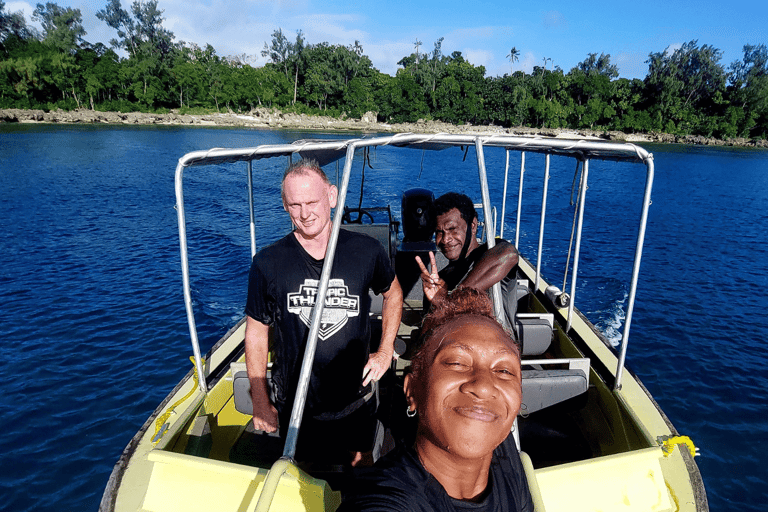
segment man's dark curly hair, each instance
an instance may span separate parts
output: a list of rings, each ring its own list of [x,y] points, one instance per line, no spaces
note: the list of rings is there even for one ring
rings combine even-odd
[[[428,361],[427,343],[439,328],[458,317],[467,316],[478,316],[490,319],[497,323],[509,338],[519,355],[519,349],[513,335],[499,323],[495,315],[492,301],[486,293],[469,287],[459,287],[446,296],[444,300],[433,303],[429,312],[422,322],[421,330],[412,360],[412,370],[415,375],[421,374],[432,361]]]
[[[438,216],[446,213],[455,208],[458,210],[462,218],[466,223],[469,226],[476,217],[477,219],[477,214],[472,201],[469,197],[463,194],[455,192],[448,192],[437,198],[433,204],[434,219]]]

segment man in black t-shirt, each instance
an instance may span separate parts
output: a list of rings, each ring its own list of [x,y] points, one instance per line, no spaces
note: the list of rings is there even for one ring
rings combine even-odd
[[[370,464],[376,426],[376,400],[371,387],[390,367],[402,309],[402,292],[386,252],[379,242],[368,236],[340,230],[338,241],[322,318],[299,439],[297,458],[305,458],[309,462],[330,462],[319,449],[331,446],[345,449],[352,457],[347,461],[353,465]],[[275,432],[279,424],[281,436],[285,439],[309,330],[311,313],[316,299],[320,276],[332,228],[331,211],[336,205],[338,191],[315,162],[303,161],[288,167],[282,185],[283,205],[296,228],[293,232],[262,250],[254,257],[250,272],[246,313],[246,360],[253,402],[253,424],[258,431]],[[369,290],[383,295],[382,338],[377,352],[370,354]],[[273,363],[271,389],[266,377],[270,328],[272,328],[275,359]]]
[[[441,196],[434,202],[433,209],[436,220],[435,241],[438,248],[449,261],[448,265],[438,273],[434,255],[430,253],[430,270],[418,256],[416,258],[422,272],[421,276],[425,297],[428,301],[432,301],[459,286],[469,287],[484,291],[489,290],[495,283],[513,279],[512,271],[518,263],[519,255],[514,245],[504,240],[499,240],[493,248],[489,250],[487,244],[480,245],[477,240],[478,216],[471,200],[467,195],[450,192]]]

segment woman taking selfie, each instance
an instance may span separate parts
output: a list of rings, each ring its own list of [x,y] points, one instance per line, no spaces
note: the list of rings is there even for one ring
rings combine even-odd
[[[435,304],[423,323],[420,342],[412,361],[412,372],[405,377],[404,387],[409,416],[417,415],[418,423],[415,443],[409,447],[398,448],[380,460],[374,467],[358,474],[352,495],[346,496],[339,511],[409,510],[416,511],[449,511],[453,510],[529,512],[533,507],[523,470],[511,431],[521,403],[521,372],[519,352],[515,342],[494,317],[492,304],[486,294],[469,288],[460,288],[452,293],[442,302]]]

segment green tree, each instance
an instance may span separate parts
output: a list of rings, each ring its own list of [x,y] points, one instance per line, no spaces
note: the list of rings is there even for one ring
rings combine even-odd
[[[271,45],[265,43],[263,51],[261,53],[263,57],[268,57],[273,64],[283,69],[286,77],[294,82],[294,90],[293,103],[295,104],[297,98],[299,78],[299,71],[302,64],[302,57],[306,44],[302,31],[298,30],[295,42],[290,42],[280,28],[272,33]]]
[[[412,74],[404,70],[399,70],[395,77],[383,80],[382,87],[378,89],[376,102],[379,106],[379,117],[389,122],[412,122],[425,117],[429,114],[429,109],[424,95],[424,91],[416,81]]]
[[[520,52],[516,47],[512,47],[509,54],[505,57],[509,59],[511,65],[512,65],[519,60]]]
[[[481,66],[475,67],[464,59],[460,52],[453,52],[445,70],[445,74],[434,94],[435,108],[435,117],[447,122],[456,123],[477,122],[483,110],[483,103],[482,92],[484,88],[485,67]]]
[[[120,39],[112,39],[110,43],[112,47],[124,49],[132,57],[140,52],[145,54],[151,49],[151,53],[158,53],[162,58],[172,51],[174,35],[162,26],[163,18],[163,11],[158,9],[158,0],[152,0],[144,1],[134,0],[130,14],[121,7],[120,0],[110,0],[105,8],[96,13],[97,18],[107,23],[107,25],[116,30]],[[149,43],[149,46],[142,47],[142,43]]]
[[[259,106],[273,107],[287,105],[291,103],[293,85],[281,70],[272,64],[259,68],[248,66],[243,67],[240,74],[240,86],[244,89],[242,95],[245,102],[252,108]]]
[[[695,40],[684,44],[676,50],[649,54],[649,72],[645,80],[645,91],[649,96],[649,104],[655,104],[654,113],[657,119],[657,125],[667,132],[693,133],[700,129],[702,117],[712,113],[717,106],[713,101],[717,92],[723,93],[725,89],[725,70],[719,62],[723,52],[709,45],[699,46]]]
[[[599,75],[605,76],[610,80],[618,78],[619,74],[618,67],[615,65],[610,63],[610,54],[601,53],[598,58],[597,53],[590,53],[587,58],[576,66],[577,69],[588,75],[598,74]]]
[[[736,61],[731,64],[728,77],[730,84],[729,88],[732,107],[726,111],[726,116],[736,127],[735,132],[740,136],[767,137],[768,133],[768,49],[764,43],[759,45],[747,45],[743,47],[744,57],[742,61]]]
[[[5,0],[0,0],[0,49],[1,51],[7,38],[12,37],[18,40],[34,39],[36,35],[34,28],[28,26],[24,17],[23,12],[19,11],[12,13],[6,11]]]
[[[119,59],[114,51],[100,48],[94,49],[86,49],[78,52],[78,62],[83,74],[84,90],[88,98],[91,110],[95,110],[97,101],[102,101],[111,95],[115,90],[118,84],[118,75]]]
[[[202,68],[195,62],[193,45],[182,44],[176,50],[173,55],[172,65],[170,71],[172,77],[174,94],[178,99],[178,106],[181,108],[185,107],[189,108],[200,105],[199,97],[203,88],[202,72]]]
[[[31,19],[41,22],[44,33],[43,42],[52,46],[66,53],[73,54],[83,41],[86,32],[82,24],[82,16],[79,9],[63,8],[52,2],[47,2],[45,5],[38,3]]]

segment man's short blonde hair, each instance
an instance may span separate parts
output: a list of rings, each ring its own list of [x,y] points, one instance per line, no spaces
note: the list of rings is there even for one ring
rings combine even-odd
[[[326,185],[332,185],[324,171],[322,169],[317,161],[313,159],[303,159],[290,165],[285,172],[281,184],[281,197],[284,204],[286,200],[285,193],[285,181],[290,176],[307,176],[313,174],[313,173],[320,177]]]

